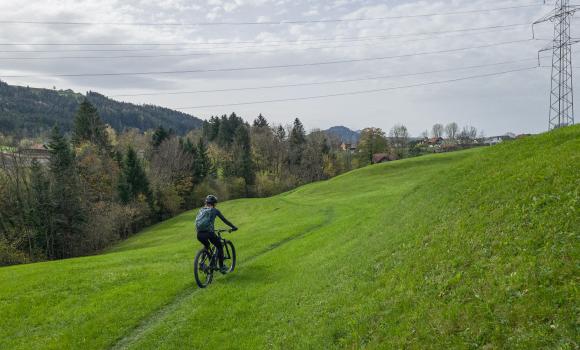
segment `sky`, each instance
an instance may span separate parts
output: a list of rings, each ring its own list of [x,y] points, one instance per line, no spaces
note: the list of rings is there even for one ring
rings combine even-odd
[[[142,104],[154,104],[183,111],[203,119],[234,112],[251,122],[260,112],[273,124],[287,124],[297,117],[310,129],[343,125],[355,130],[371,126],[388,131],[396,124],[403,124],[416,136],[436,123],[474,126],[489,136],[517,133],[536,133],[546,131],[548,124],[550,68],[537,68],[538,50],[548,46],[552,33],[551,22],[536,27],[536,40],[532,40],[531,23],[553,9],[539,0],[439,0],[435,1],[367,0],[308,1],[304,0],[84,0],[0,0],[0,79],[14,85],[98,92],[118,100]],[[88,73],[113,73],[118,75],[92,76],[61,76]],[[549,51],[541,64],[550,65]]]

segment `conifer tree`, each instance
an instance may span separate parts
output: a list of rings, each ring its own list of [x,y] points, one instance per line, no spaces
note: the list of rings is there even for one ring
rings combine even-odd
[[[204,180],[212,171],[211,166],[211,162],[207,153],[207,148],[204,141],[200,138],[197,145],[194,150],[194,159],[193,170],[194,180],[196,184]]]
[[[202,128],[202,133],[205,139],[209,142],[213,142],[217,137],[219,132],[221,119],[220,118],[216,116],[212,116],[209,121],[204,121]]]
[[[254,167],[252,158],[250,138],[248,127],[244,125],[242,125],[237,128],[234,138],[234,156],[235,172],[237,176],[244,178],[246,186],[253,184],[255,176],[254,171]]]
[[[90,142],[98,146],[101,150],[110,151],[110,144],[106,130],[106,126],[102,121],[97,112],[96,108],[86,99],[80,104],[74,122],[73,139],[72,137],[73,144],[78,145],[83,142]]]
[[[158,148],[163,142],[164,141],[169,138],[171,134],[171,130],[166,130],[163,126],[159,126],[154,132],[152,136],[152,140],[151,143],[154,148]]]
[[[55,253],[56,257],[66,257],[74,255],[75,245],[81,241],[80,237],[83,231],[83,226],[86,220],[86,215],[83,204],[80,197],[80,191],[76,169],[74,154],[67,141],[61,134],[56,126],[52,132],[48,147],[50,155],[49,165],[51,176],[51,198],[55,236]]]
[[[301,163],[303,154],[306,141],[306,137],[305,132],[303,125],[300,120],[296,118],[293,125],[289,138],[289,159],[291,166],[298,167]]]
[[[279,125],[276,130],[275,134],[277,138],[281,141],[285,140],[286,136],[286,132],[284,128],[280,125]]]
[[[122,203],[127,203],[136,199],[140,195],[150,196],[149,183],[143,168],[134,149],[129,148],[123,161],[121,173],[118,186],[118,192],[119,198]]]
[[[54,241],[52,229],[52,219],[53,215],[51,203],[50,186],[50,180],[42,166],[37,160],[33,160],[30,168],[31,174],[31,185],[30,183],[31,199],[29,213],[30,223],[33,228],[35,245],[39,249],[49,258],[55,258],[54,253]]]
[[[267,121],[262,115],[263,114],[259,114],[259,116],[254,120],[253,125],[254,127],[259,128],[265,128],[269,126],[268,122]]]

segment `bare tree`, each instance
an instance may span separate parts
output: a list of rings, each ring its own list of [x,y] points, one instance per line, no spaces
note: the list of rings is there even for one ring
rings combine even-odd
[[[447,124],[445,128],[446,135],[449,140],[455,140],[459,129],[458,124],[454,122],[450,122],[452,123]]]
[[[179,143],[179,139],[175,137],[164,141],[154,153],[150,163],[150,177],[153,185],[162,187],[167,184],[174,183],[182,176],[190,171],[193,161],[192,157],[183,150]]]
[[[407,128],[401,124],[397,124],[391,129],[389,133],[389,137],[390,145],[396,155],[399,159],[404,157],[406,155],[408,148],[409,134]]]
[[[476,127],[470,126],[469,129],[469,135],[471,139],[471,140],[475,140],[477,138],[477,134],[478,132]]]
[[[479,130],[479,135],[478,133],[477,139],[479,143],[483,143],[485,140],[485,134],[484,130]]]
[[[458,136],[458,138],[462,144],[471,144],[477,137],[477,130],[475,127],[469,126],[464,126]]]
[[[432,130],[432,134],[434,138],[438,138],[443,136],[444,128],[445,127],[441,124],[437,123],[433,125]]]

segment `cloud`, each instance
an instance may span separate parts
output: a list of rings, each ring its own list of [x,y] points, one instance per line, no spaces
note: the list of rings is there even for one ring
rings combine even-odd
[[[1,43],[68,44],[61,46],[20,45],[1,46],[0,50],[26,52],[0,52],[1,75],[17,74],[48,75],[64,73],[205,70],[228,67],[252,67],[379,57],[466,47],[529,38],[530,30],[525,26],[478,33],[462,32],[440,35],[349,41],[342,38],[388,36],[530,22],[550,9],[538,7],[462,15],[330,23],[230,26],[134,26],[112,25],[80,26],[3,25],[0,38]],[[238,109],[249,118],[262,111],[276,122],[284,122],[296,116],[301,117],[307,126],[324,128],[336,124],[345,124],[357,129],[370,125],[378,126],[388,130],[395,122],[404,122],[416,135],[436,120],[443,122],[454,120],[475,125],[493,133],[512,131],[542,131],[545,126],[549,71],[538,70],[503,77],[374,94],[298,102],[190,111],[202,117]],[[0,13],[10,13],[12,19],[59,21],[120,22],[163,22],[167,23],[273,21],[304,19],[386,17],[456,11],[517,5],[518,1],[481,0],[391,1],[370,0],[318,2],[303,0],[212,0],[204,1],[178,0],[103,0],[99,1],[48,0],[26,2],[0,1]],[[445,69],[536,57],[536,51],[546,42],[529,42],[450,53],[343,64],[260,70],[124,77],[6,79],[9,83],[46,87],[73,88],[80,91],[95,90],[108,94],[146,91],[203,90],[335,80]],[[133,101],[157,103],[170,107],[238,102],[328,94],[401,85],[491,72],[534,64],[533,60],[519,64],[400,78],[293,88],[185,95],[139,97]],[[1,58],[34,58],[63,56],[80,58],[36,60],[7,60]],[[538,29],[543,37],[551,37],[550,24]],[[95,56],[153,56],[157,57],[91,58]],[[119,45],[128,44],[158,43],[175,45]],[[70,45],[107,43],[115,45]]]

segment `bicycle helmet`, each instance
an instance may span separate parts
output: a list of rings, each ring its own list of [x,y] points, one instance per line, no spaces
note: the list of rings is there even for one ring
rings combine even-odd
[[[210,194],[210,195],[207,196],[204,203],[214,205],[218,203],[218,200],[216,196]]]

